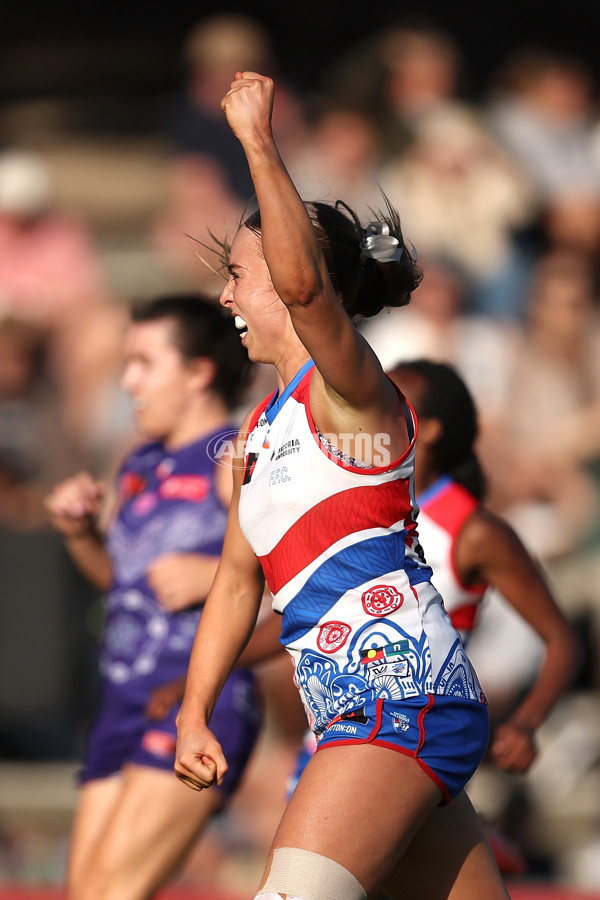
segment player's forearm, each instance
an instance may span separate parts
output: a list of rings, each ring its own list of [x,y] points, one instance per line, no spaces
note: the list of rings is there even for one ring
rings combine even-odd
[[[112,584],[113,572],[112,563],[101,536],[93,529],[83,535],[65,537],[65,544],[72,560],[80,571],[94,586],[103,591],[109,590]]]
[[[287,171],[274,142],[265,141],[244,146],[255,188],[257,200],[261,213],[261,234],[264,253],[275,288],[286,305],[309,302],[323,287],[327,276],[325,263],[312,224],[305,207]]]
[[[250,667],[267,661],[285,652],[280,640],[281,628],[281,616],[270,612],[267,617],[256,626],[250,639],[237,661],[237,667]]]
[[[200,601],[204,600],[208,595],[214,580],[218,567],[220,557],[198,554],[194,556],[194,593]]]
[[[575,638],[571,631],[565,629],[565,632],[547,645],[545,658],[535,683],[532,688],[510,718],[510,722],[533,732],[540,726],[573,678],[578,655],[578,646]]]
[[[222,581],[214,585],[205,604],[194,643],[188,669],[185,694],[178,720],[179,724],[207,723],[220,692],[236,661],[249,639],[255,624],[260,602],[261,590],[230,591]]]

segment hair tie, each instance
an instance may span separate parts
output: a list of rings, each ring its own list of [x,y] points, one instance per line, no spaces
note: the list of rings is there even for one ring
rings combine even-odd
[[[369,259],[374,259],[380,262],[385,262],[400,261],[404,248],[400,247],[400,243],[398,239],[389,233],[389,226],[387,222],[383,221],[370,222],[366,227],[366,235],[359,245],[361,251],[360,256],[361,263]]]

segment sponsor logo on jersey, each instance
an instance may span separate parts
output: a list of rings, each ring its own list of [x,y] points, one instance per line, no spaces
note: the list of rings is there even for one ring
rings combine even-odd
[[[119,493],[122,500],[126,501],[143,492],[146,486],[146,480],[137,472],[130,471],[123,473],[120,479],[119,489]]]
[[[205,499],[210,490],[210,477],[199,475],[179,475],[169,477],[163,481],[159,488],[159,493],[161,498],[167,500],[183,500],[200,502]]]
[[[351,632],[351,628],[347,624],[337,621],[332,621],[323,624],[320,628],[317,640],[317,645],[322,652],[329,654],[334,653],[338,650],[345,644],[348,637]]]
[[[380,617],[386,616],[400,608],[404,601],[403,595],[394,586],[381,584],[370,588],[362,594],[362,602],[365,612],[371,616]]]
[[[300,440],[296,438],[284,442],[279,448],[274,449],[271,457],[271,461],[276,461],[283,457],[300,452]]]

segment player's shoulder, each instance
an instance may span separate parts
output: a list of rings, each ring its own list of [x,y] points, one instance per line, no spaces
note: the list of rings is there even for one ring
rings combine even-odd
[[[138,469],[141,467],[146,468],[155,465],[160,461],[164,454],[164,445],[160,442],[156,441],[154,442],[140,442],[134,445],[125,456],[121,464],[120,471],[124,472]]]
[[[482,505],[477,505],[465,521],[460,534],[460,542],[461,552],[474,563],[482,562],[515,545],[519,540],[511,526],[502,518]]]

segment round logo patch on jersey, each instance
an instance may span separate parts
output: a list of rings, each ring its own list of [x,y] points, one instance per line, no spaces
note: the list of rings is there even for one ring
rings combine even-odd
[[[388,585],[375,585],[363,593],[362,598],[363,607],[366,613],[372,616],[381,617],[388,615],[401,607],[404,601],[403,595],[394,586]]]
[[[317,645],[322,652],[330,654],[334,653],[344,645],[352,629],[347,624],[337,621],[332,621],[324,624],[320,627],[317,639]]]

